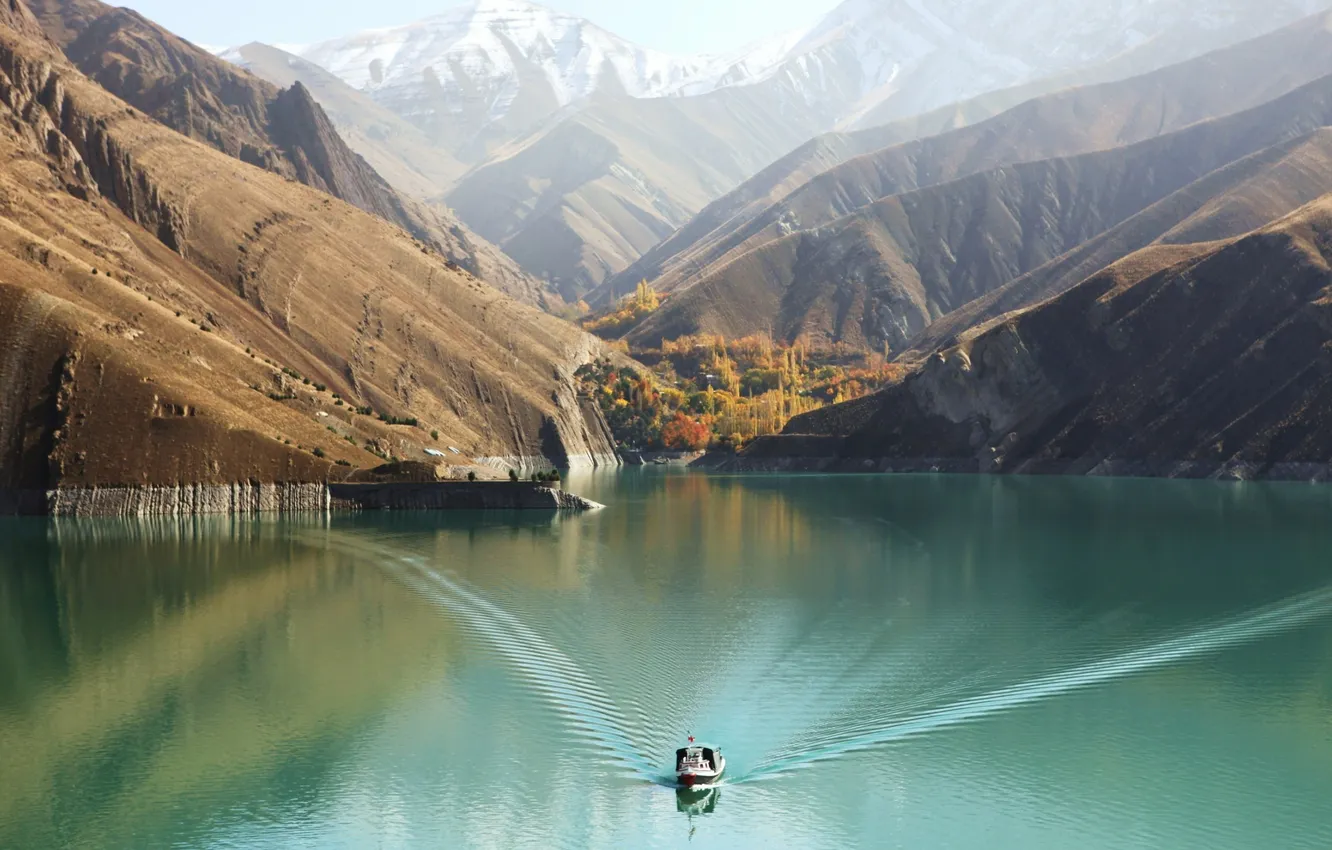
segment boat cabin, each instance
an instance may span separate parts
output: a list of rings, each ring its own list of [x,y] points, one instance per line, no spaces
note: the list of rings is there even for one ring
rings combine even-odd
[[[712,748],[701,746],[682,747],[676,751],[677,761],[676,772],[703,771],[715,772],[717,763],[716,753]]]

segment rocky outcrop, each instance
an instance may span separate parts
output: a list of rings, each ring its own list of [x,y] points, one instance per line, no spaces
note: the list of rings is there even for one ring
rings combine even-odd
[[[68,190],[82,198],[99,193],[113,202],[131,219],[155,235],[172,250],[179,251],[184,240],[185,222],[182,213],[164,198],[152,176],[137,165],[133,156],[120,145],[105,117],[89,115],[67,91],[59,69],[46,62],[33,61],[0,42],[0,102],[27,125],[22,127],[34,144],[45,150],[65,179]]]
[[[22,0],[0,0],[0,24],[26,36],[39,38],[43,37],[42,27]]]
[[[178,486],[59,488],[45,494],[45,514],[61,517],[176,517],[217,514],[241,515],[309,513],[329,510],[330,500],[328,488],[322,484],[281,484],[240,483],[229,485],[184,485]]]
[[[220,515],[247,516],[320,513],[331,511],[385,510],[533,510],[578,511],[596,510],[604,506],[584,498],[555,488],[510,482],[461,482],[345,484],[263,484],[250,482],[225,485],[59,488],[48,491],[0,489],[0,515],[21,514],[87,518],[133,518]]]

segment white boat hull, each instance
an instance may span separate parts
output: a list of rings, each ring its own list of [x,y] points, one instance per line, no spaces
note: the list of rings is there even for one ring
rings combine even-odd
[[[677,771],[677,782],[680,786],[688,788],[713,785],[720,781],[726,766],[726,759],[718,754],[716,769],[712,770],[693,768]]]

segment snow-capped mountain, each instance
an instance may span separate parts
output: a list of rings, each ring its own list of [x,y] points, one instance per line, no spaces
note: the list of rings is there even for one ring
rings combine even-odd
[[[1328,0],[1272,0],[1261,4],[1246,0],[902,0],[846,0],[793,44],[783,59],[762,72],[761,77],[781,80],[811,103],[836,103],[843,112],[839,124],[851,124],[871,113],[883,121],[923,112],[991,91],[1085,71],[1115,61],[1119,76],[1144,73],[1269,31],[1332,5]]]
[[[442,196],[470,226],[520,259],[528,271],[569,285],[573,294],[623,270],[643,249],[767,165],[820,133],[886,124],[1003,89],[1039,92],[1140,74],[1260,35],[1332,5],[1332,0],[1035,0],[846,0],[808,29],[769,39],[725,56],[677,56],[640,47],[576,16],[522,0],[481,0],[409,25],[365,32],[313,45],[287,47],[295,64],[317,65],[413,126],[427,146],[440,151],[465,174]],[[408,175],[402,191],[417,192]]]
[[[696,92],[719,86],[731,62],[744,64],[773,51],[765,43],[737,58],[676,56],[639,47],[580,18],[521,0],[481,0],[408,25],[362,33],[310,46],[285,48],[337,74],[352,86],[378,93],[421,86],[431,79],[461,97],[491,95],[493,114],[501,114],[518,98],[523,85],[543,80],[561,107],[585,98],[609,86],[635,98],[671,95],[686,89]]]
[[[834,123],[852,120],[893,100],[901,105],[888,113],[927,110],[991,90],[1076,71],[1120,57],[1143,53],[1142,72],[1268,30],[1329,5],[1325,0],[1177,0],[847,0],[809,29],[769,39],[727,56],[677,56],[637,46],[585,20],[524,0],[482,0],[412,24],[357,34],[317,44],[284,48],[322,67],[415,122],[430,125],[432,114],[448,115],[478,131],[495,121],[515,132],[600,91],[640,98],[704,95],[722,89],[766,84],[778,90],[779,101],[800,101]],[[1150,47],[1168,41],[1169,55],[1153,62]]]

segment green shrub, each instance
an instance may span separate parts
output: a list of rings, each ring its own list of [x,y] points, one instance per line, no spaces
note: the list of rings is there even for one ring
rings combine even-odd
[[[519,476],[517,470],[511,469],[509,472],[510,481],[515,483],[519,481]]]
[[[469,471],[467,478],[469,482],[474,482],[478,479],[475,471]]]
[[[316,447],[313,451],[314,456],[318,458],[322,459],[326,457],[325,451],[321,448]]]
[[[335,465],[342,467],[350,467],[352,463],[342,459],[335,461]]]

